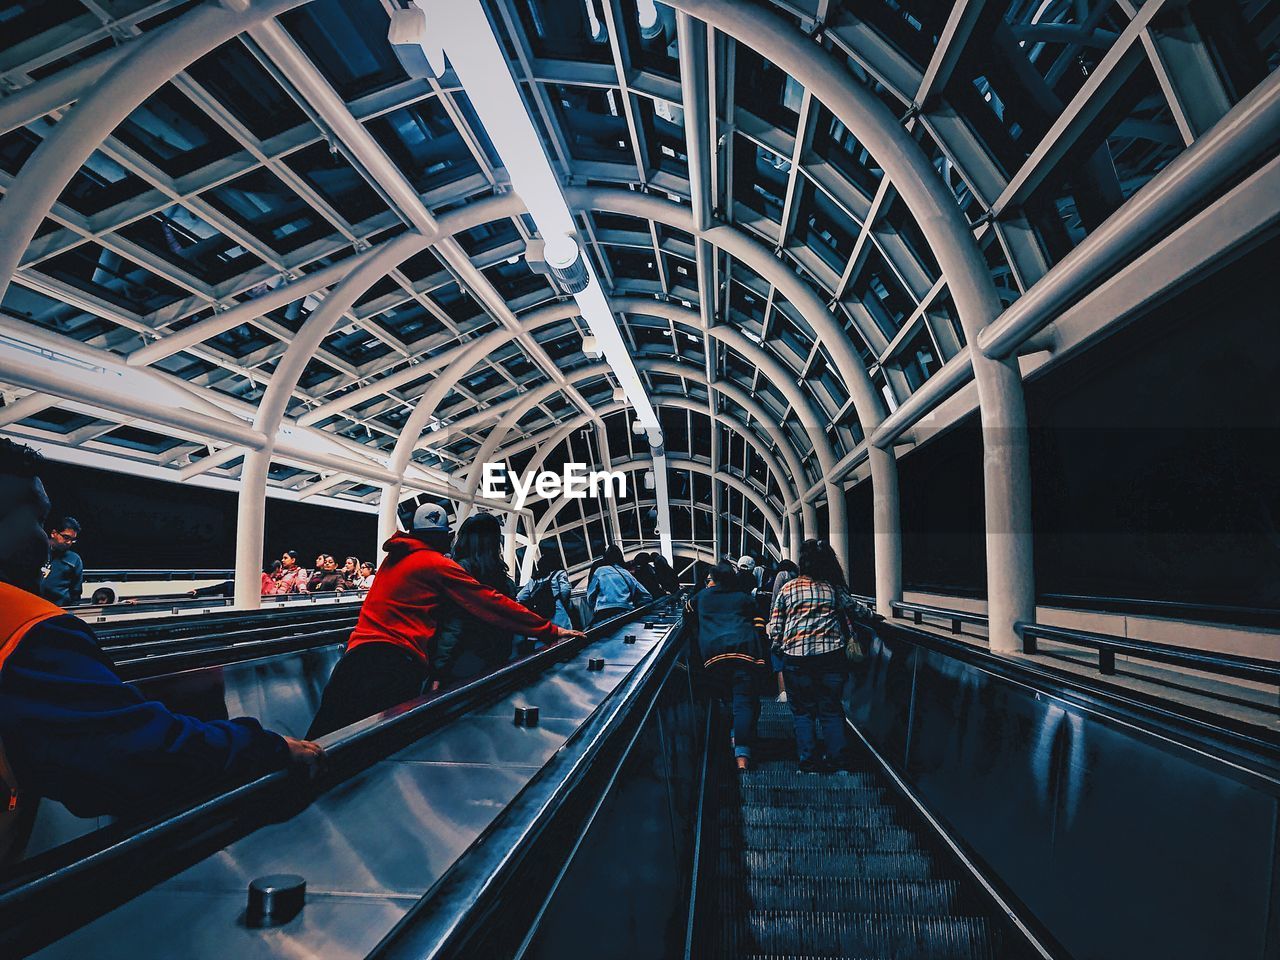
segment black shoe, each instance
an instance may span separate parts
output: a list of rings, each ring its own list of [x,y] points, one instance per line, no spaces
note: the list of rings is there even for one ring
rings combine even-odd
[[[798,771],[803,774],[818,774],[822,772],[822,766],[820,761],[810,759],[799,762]]]

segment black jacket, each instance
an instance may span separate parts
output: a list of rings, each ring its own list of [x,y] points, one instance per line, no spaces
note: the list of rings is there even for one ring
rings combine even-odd
[[[764,637],[764,622],[757,614],[752,597],[746,592],[715,585],[701,591],[690,601],[697,620],[697,642],[701,659],[705,667],[736,666],[765,666],[767,649]]]
[[[82,601],[84,564],[76,551],[68,550],[63,553],[53,555],[50,561],[48,574],[42,579],[40,586],[40,595],[58,605],[65,606]]]

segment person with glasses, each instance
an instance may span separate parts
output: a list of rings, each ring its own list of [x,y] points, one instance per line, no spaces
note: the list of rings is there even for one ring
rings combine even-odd
[[[66,515],[47,528],[50,546],[50,559],[40,583],[40,594],[46,599],[62,607],[81,602],[83,591],[83,576],[84,568],[82,558],[73,548],[78,541],[81,526],[75,518]]]

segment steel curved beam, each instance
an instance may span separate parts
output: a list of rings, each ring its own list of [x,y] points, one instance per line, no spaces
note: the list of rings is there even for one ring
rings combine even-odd
[[[981,332],[1000,314],[1002,307],[984,258],[948,186],[944,184],[921,147],[872,90],[852,80],[845,65],[784,18],[757,5],[723,0],[669,0],[669,5],[698,18],[763,55],[804,86],[843,123],[876,160],[917,223],[941,269],[969,344],[977,343]],[[981,355],[973,358],[983,436],[988,600],[991,648],[1006,651],[1020,647],[1014,624],[1034,617],[1029,451],[1022,381],[1015,358],[995,359]],[[870,462],[874,478],[892,452],[874,447]],[[881,550],[880,491],[876,490],[876,550]],[[877,561],[877,597],[881,605],[880,565]],[[863,430],[870,436],[876,424],[863,421]]]
[[[302,4],[306,0],[258,0],[243,4],[205,3],[130,43],[129,55],[112,62],[86,96],[82,96],[25,162],[0,203],[0,300],[4,294],[42,221],[76,173],[112,131],[161,86],[186,67],[244,31]]]

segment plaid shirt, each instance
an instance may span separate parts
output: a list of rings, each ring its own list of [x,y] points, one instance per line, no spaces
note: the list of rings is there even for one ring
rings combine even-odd
[[[813,580],[806,576],[799,576],[786,583],[774,598],[767,632],[773,645],[789,656],[813,656],[844,649],[847,637],[837,617],[836,588],[827,582]],[[847,590],[842,589],[840,603],[850,620],[869,616],[869,611],[861,602],[854,600]]]

